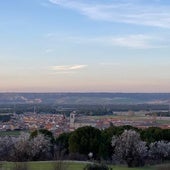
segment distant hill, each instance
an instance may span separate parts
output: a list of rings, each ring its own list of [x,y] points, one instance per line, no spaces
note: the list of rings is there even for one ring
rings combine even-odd
[[[31,103],[52,104],[169,104],[170,102],[170,93],[0,93],[0,104],[27,104]]]

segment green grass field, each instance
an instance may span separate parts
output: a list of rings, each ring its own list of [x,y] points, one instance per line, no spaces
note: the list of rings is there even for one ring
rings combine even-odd
[[[28,164],[29,170],[54,170],[54,164],[56,163],[52,162],[48,162],[44,161],[45,162],[41,161],[43,162],[29,162]],[[63,170],[83,170],[83,168],[86,164],[87,163],[69,162],[61,162],[61,164],[59,164],[63,167],[64,166]],[[113,170],[157,170],[157,167],[159,166],[148,166],[140,168],[129,168],[125,166],[111,166]],[[13,170],[13,168],[11,168],[15,166],[15,163],[12,163],[6,162],[4,163],[3,164],[3,170]],[[168,164],[168,168],[170,165],[170,164]]]
[[[1,131],[0,134],[0,136],[19,136],[20,135],[20,131]]]
[[[15,136],[16,137],[20,135],[22,131],[23,132],[30,132],[25,130],[23,131],[13,130],[15,131],[0,131],[0,137],[3,136],[1,137],[6,136]]]

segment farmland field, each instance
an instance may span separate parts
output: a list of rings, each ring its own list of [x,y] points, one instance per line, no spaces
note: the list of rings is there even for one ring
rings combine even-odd
[[[6,136],[12,136],[17,137],[18,136],[23,132],[30,132],[26,130],[14,130],[12,131],[0,131],[0,137],[3,136],[1,137]]]
[[[21,132],[22,131],[1,131],[0,134],[0,136],[19,136]]]

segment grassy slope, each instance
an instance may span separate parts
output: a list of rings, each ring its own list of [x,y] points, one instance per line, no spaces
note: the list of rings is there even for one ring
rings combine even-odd
[[[53,163],[51,162],[30,162],[29,165],[30,168],[28,169],[33,170],[52,170],[53,168]],[[83,167],[86,165],[82,163],[78,163],[70,162],[68,163],[64,163],[66,168],[63,169],[68,170],[83,170]],[[113,170],[154,170],[157,168],[153,167],[149,167],[137,168],[130,168],[123,166],[112,166],[113,168]],[[13,166],[12,164],[14,163],[6,163],[8,164],[4,165],[4,169],[7,170],[11,170],[12,165]]]

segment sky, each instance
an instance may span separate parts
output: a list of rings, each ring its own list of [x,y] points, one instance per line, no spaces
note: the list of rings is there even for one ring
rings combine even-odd
[[[14,0],[0,0],[0,92],[170,92],[170,0]]]

